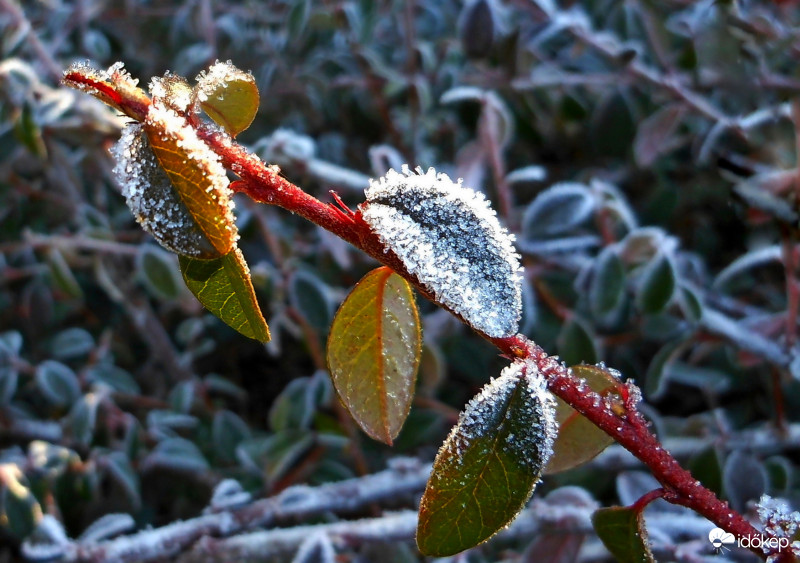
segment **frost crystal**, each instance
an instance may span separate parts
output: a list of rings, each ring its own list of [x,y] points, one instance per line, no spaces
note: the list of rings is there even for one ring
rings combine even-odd
[[[215,96],[220,100],[224,99],[224,92],[227,87],[228,83],[239,80],[254,81],[252,74],[244,71],[232,64],[231,60],[224,62],[217,61],[206,70],[199,73],[196,77],[196,93],[197,99],[201,102],[207,101],[210,97]]]
[[[428,289],[433,292],[436,299],[459,315],[474,328],[492,337],[506,337],[516,334],[521,313],[521,285],[519,257],[513,246],[513,236],[501,227],[496,215],[483,195],[461,185],[461,181],[453,182],[446,174],[438,174],[431,168],[425,174],[419,168],[415,174],[404,165],[402,173],[392,170],[379,180],[372,180],[366,192],[367,202],[361,208],[363,218],[384,244],[398,256],[408,270]]]
[[[152,96],[161,99],[170,107],[178,111],[197,111],[192,106],[193,102],[192,98],[193,94],[191,87],[183,77],[172,74],[168,71],[163,77],[153,77],[149,85],[149,89]]]
[[[507,451],[522,451],[526,455],[518,457],[518,463],[525,465],[532,471],[541,474],[553,452],[553,444],[558,432],[558,427],[555,415],[556,404],[552,395],[547,389],[545,380],[534,363],[529,361],[517,361],[504,369],[498,378],[491,381],[468,403],[441,449],[437,458],[451,459],[453,463],[460,464],[464,453],[476,440],[496,432],[500,442],[492,445]],[[513,394],[518,388],[523,394],[521,407],[508,408]],[[514,423],[515,433],[504,431],[504,426],[513,424],[512,419],[516,421],[529,419],[533,424],[522,425]]]
[[[779,546],[784,544],[791,547],[792,553],[800,557],[800,542],[792,541],[800,528],[800,513],[791,510],[788,504],[784,500],[774,498],[763,494],[756,506],[759,519],[764,527],[764,533],[771,538],[776,538]],[[765,553],[770,553],[765,549]]]
[[[163,247],[178,254],[201,258],[213,258],[220,254],[201,230],[162,168],[151,148],[143,126],[138,124],[132,124],[127,126],[112,152],[117,162],[114,170],[128,205],[136,219]],[[161,132],[164,139],[172,139],[186,154],[192,165],[199,166],[208,182],[205,190],[221,201],[224,220],[235,230],[232,212],[232,202],[227,191],[228,181],[225,171],[218,159],[174,111],[154,103],[148,115],[146,124]]]

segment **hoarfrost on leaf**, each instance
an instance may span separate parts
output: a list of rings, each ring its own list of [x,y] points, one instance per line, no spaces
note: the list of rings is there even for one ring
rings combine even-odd
[[[379,180],[372,180],[366,192],[367,201],[361,208],[362,217],[389,250],[393,251],[411,274],[415,275],[422,285],[432,292],[437,300],[459,315],[474,328],[491,337],[509,337],[517,332],[522,307],[519,256],[513,246],[513,237],[501,226],[495,213],[483,195],[463,186],[431,168],[424,173],[418,168],[416,174],[403,165],[402,172],[391,170]]]
[[[139,224],[157,240],[164,248],[179,254],[201,258],[209,258],[218,255],[212,244],[205,236],[173,187],[167,175],[158,163],[141,124],[129,124],[112,150],[116,163],[114,170],[127,204]]]

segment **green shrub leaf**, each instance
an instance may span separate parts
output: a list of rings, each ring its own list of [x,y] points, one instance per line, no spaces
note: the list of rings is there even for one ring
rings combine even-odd
[[[592,459],[612,443],[613,439],[559,398],[556,398],[556,417],[559,427],[558,435],[553,446],[553,454],[545,470],[546,474],[558,473],[578,466]],[[575,377],[584,379],[590,389],[602,395],[613,393],[617,395],[620,382],[614,374],[608,370],[597,366],[579,365],[571,368]]]
[[[194,94],[203,110],[211,119],[226,130],[231,136],[235,136],[251,124],[257,112],[260,102],[258,89],[252,74],[243,71],[228,62],[217,62],[198,76]]]
[[[240,250],[236,247],[228,253],[216,259],[204,260],[183,256],[179,256],[179,262],[185,283],[190,290],[209,311],[231,327],[247,337],[266,342],[270,340],[269,328],[260,310],[250,278],[248,267]]]
[[[501,376],[484,387],[480,394],[471,400],[437,455],[431,477],[421,501],[416,543],[423,554],[441,557],[451,555],[472,547],[488,539],[509,523],[525,505],[539,479],[551,453],[552,442],[557,432],[552,397],[546,390],[545,382],[532,363],[517,362],[503,370]]]
[[[372,438],[388,444],[398,435],[409,412],[414,393],[415,380],[420,361],[421,347],[420,321],[410,284],[387,267],[381,267],[367,274],[353,289],[337,312],[331,327],[327,349],[327,358],[334,386],[342,401],[359,426]]]
[[[641,512],[630,508],[620,507],[601,508],[593,514],[592,520],[595,530],[605,546],[611,553],[616,561],[623,563],[651,563],[655,561],[648,545],[648,537]]]
[[[653,314],[661,312],[670,302],[675,291],[676,279],[674,268],[668,257],[659,253],[645,268],[643,272],[637,297],[637,304],[642,312],[646,314]]]

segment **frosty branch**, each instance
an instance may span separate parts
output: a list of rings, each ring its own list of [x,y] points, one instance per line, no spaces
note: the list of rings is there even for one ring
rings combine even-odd
[[[129,205],[140,223],[163,246],[179,255],[186,284],[207,308],[245,336],[265,341],[271,337],[257,304],[232,217],[231,189],[247,195],[254,201],[283,207],[340,237],[386,266],[367,275],[348,297],[334,320],[327,355],[337,393],[363,429],[372,437],[391,444],[409,410],[420,347],[418,317],[408,283],[434,303],[449,310],[495,346],[512,364],[469,403],[438,455],[421,504],[417,541],[424,554],[451,555],[488,539],[515,517],[524,505],[550,460],[557,431],[553,393],[643,462],[664,488],[657,496],[692,509],[737,537],[760,534],[751,524],[697,481],[661,446],[638,409],[639,389],[603,366],[569,368],[517,331],[521,308],[519,262],[512,241],[483,196],[436,172],[391,171],[366,191],[366,202],[353,212],[334,195],[336,205],[321,202],[282,176],[278,168],[265,164],[232,139],[253,120],[259,99],[252,76],[222,62],[198,76],[195,88],[171,73],[151,81],[152,102],[118,63],[104,73],[78,64],[65,73],[64,83],[88,91],[137,122],[128,126],[115,150],[117,174]],[[371,339],[354,337],[354,329],[379,335],[373,348],[360,347],[354,355],[353,343]],[[605,387],[596,390],[582,377],[589,372],[603,379]],[[493,495],[494,511],[487,519],[481,495]],[[366,320],[348,311],[370,309],[379,311]],[[499,488],[485,475],[494,475],[506,485]],[[225,169],[239,177],[230,186]],[[218,296],[235,297],[232,311],[228,298],[219,302]],[[199,118],[201,107],[214,123]],[[453,521],[462,521],[456,534],[451,530]],[[631,508],[639,515],[646,501]],[[364,364],[355,363],[362,355],[370,359]],[[791,553],[778,555],[790,561]]]

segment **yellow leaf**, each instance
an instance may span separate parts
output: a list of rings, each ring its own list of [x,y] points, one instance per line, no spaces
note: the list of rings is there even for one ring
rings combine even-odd
[[[336,313],[328,339],[327,356],[333,384],[345,406],[362,429],[372,438],[390,444],[400,431],[410,409],[421,352],[421,338],[419,317],[410,284],[387,267],[381,267],[367,274],[354,288]]]

